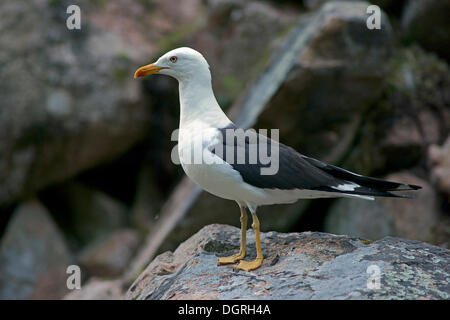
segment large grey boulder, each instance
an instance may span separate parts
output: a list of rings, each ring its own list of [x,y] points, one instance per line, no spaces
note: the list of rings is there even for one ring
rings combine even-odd
[[[54,182],[64,179],[100,162],[111,158],[124,151],[142,135],[145,124],[149,117],[146,107],[139,103],[138,83],[132,83],[132,63],[139,55],[134,46],[128,45],[126,40],[113,33],[90,24],[87,19],[87,9],[82,5],[82,29],[70,31],[66,27],[66,3],[15,1],[0,3],[0,44],[2,51],[0,58],[0,78],[7,80],[0,81],[0,93],[2,104],[0,115],[0,144],[2,152],[0,156],[0,204],[14,200]]]
[[[0,92],[0,205],[12,202],[52,183],[58,182],[119,155],[127,150],[147,133],[151,111],[148,104],[141,96],[140,83],[132,78],[136,67],[149,62],[161,49],[162,44],[158,40],[195,21],[201,11],[200,0],[158,2],[147,7],[141,2],[123,0],[98,3],[83,0],[77,2],[81,10],[81,30],[70,30],[66,29],[67,7],[73,3],[69,1],[29,1],[19,0],[0,3]]]
[[[38,201],[30,201],[19,206],[13,214],[0,244],[0,299],[59,299],[68,292],[66,284],[67,277],[66,270],[73,261],[64,238],[51,218],[47,210]]]
[[[125,297],[129,299],[450,299],[450,286],[448,282],[450,275],[450,258],[448,250],[421,242],[387,237],[372,243],[356,238],[316,232],[292,233],[285,234],[274,232],[262,233],[262,247],[265,257],[263,265],[257,270],[250,272],[234,271],[233,266],[217,266],[217,257],[234,253],[239,247],[239,229],[224,225],[209,225],[202,229],[188,240],[180,245],[175,252],[166,252],[155,258],[131,286]],[[247,259],[252,259],[255,255],[253,232],[249,231],[249,255]]]

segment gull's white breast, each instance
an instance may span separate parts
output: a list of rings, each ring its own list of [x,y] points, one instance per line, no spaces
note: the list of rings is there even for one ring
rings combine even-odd
[[[187,176],[205,190],[219,197],[244,203],[259,203],[261,198],[266,198],[265,192],[261,189],[251,186],[244,182],[238,171],[234,170],[233,167],[211,152],[211,146],[217,143],[218,130],[214,128],[205,128],[200,125],[192,125],[187,128],[180,129],[178,149],[181,164]]]

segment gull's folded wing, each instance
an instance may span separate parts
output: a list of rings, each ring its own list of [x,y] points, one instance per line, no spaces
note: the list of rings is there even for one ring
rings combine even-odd
[[[391,197],[409,197],[409,196],[395,194],[389,191],[418,190],[419,186],[405,184],[381,180],[362,176],[343,169],[300,154],[291,148],[268,138],[253,131],[246,131],[247,137],[241,140],[235,137],[231,138],[224,130],[240,130],[233,126],[217,130],[221,136],[218,145],[214,145],[213,151],[238,172],[246,183],[259,188],[268,189],[291,190],[295,189],[348,194],[355,195]],[[263,153],[267,150],[268,158],[272,156],[270,150],[273,145],[277,148],[278,154],[272,161],[278,160],[278,171],[272,175],[261,175],[261,169],[271,166],[260,157],[260,148],[263,143],[267,145]],[[251,152],[256,152],[256,163],[249,161]],[[243,163],[238,161],[238,154],[245,155]],[[224,148],[217,154],[218,148]]]

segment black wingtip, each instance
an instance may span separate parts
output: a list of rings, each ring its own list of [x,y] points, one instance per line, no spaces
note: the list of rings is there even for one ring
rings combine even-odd
[[[394,191],[402,191],[413,190],[417,190],[422,189],[422,187],[417,185],[404,184],[400,184]]]

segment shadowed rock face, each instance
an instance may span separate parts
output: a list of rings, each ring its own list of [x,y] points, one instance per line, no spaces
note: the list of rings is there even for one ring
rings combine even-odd
[[[29,195],[51,184],[65,180],[87,169],[114,158],[126,151],[145,136],[150,122],[149,104],[141,96],[140,83],[132,78],[137,66],[149,61],[161,48],[157,41],[174,29],[192,23],[199,13],[199,0],[189,0],[181,4],[177,1],[164,1],[147,8],[143,3],[125,0],[97,3],[82,0],[77,2],[81,9],[81,30],[67,30],[66,25],[66,8],[72,3],[68,1],[28,1],[0,2],[0,48],[0,101],[0,206],[13,202],[25,195]],[[123,14],[123,6],[128,8]],[[153,14],[159,18],[150,18]]]
[[[447,280],[450,272],[448,250],[416,241],[387,237],[372,243],[355,238],[316,232],[292,233],[285,234],[270,232],[262,234],[262,247],[265,257],[262,267],[252,272],[235,272],[232,266],[217,266],[217,257],[231,254],[239,248],[239,229],[230,226],[220,225],[208,225],[181,245],[174,253],[166,252],[155,258],[129,289],[126,296],[129,299],[448,299],[450,295],[450,287]],[[370,275],[370,267],[380,271],[380,289],[369,289],[367,285]],[[249,260],[255,257],[255,246],[252,232],[248,231]]]
[[[139,235],[131,229],[122,228],[113,232],[106,237],[95,242],[88,246],[80,253],[79,260],[80,264],[86,268],[89,273],[100,277],[109,278],[118,277],[124,269],[128,267],[129,262],[139,242]]]
[[[63,3],[53,5],[43,2],[2,2],[0,6],[0,19],[4,22],[0,28],[0,44],[2,51],[0,58],[0,79],[8,79],[0,82],[1,109],[0,114],[0,144],[2,151],[0,155],[0,205],[12,201],[25,194],[29,194],[53,182],[60,181],[96,164],[116,156],[131,146],[144,132],[145,124],[149,117],[145,104],[138,104],[139,92],[137,83],[132,81],[133,63],[142,54],[118,35],[87,23],[87,15],[83,16],[81,30],[69,31],[66,27],[65,7]],[[22,41],[13,41],[11,37]]]
[[[378,30],[368,30],[366,24],[368,2],[330,2],[321,7],[307,24],[312,35],[304,48],[296,56],[296,62],[287,75],[283,83],[272,99],[268,103],[258,119],[257,126],[263,128],[280,128],[280,141],[299,150],[306,155],[317,157],[327,162],[339,162],[352,143],[365,113],[373,102],[380,96],[383,86],[383,80],[389,69],[387,62],[392,55],[394,39],[394,35],[387,16],[383,13],[381,21],[382,28]]]
[[[450,57],[450,19],[448,19],[448,13],[450,10],[450,0],[416,0],[414,1],[408,1],[403,12],[401,22],[403,30],[403,35],[407,41],[420,43],[422,47],[430,51],[436,52],[439,56],[449,61]]]
[[[58,299],[68,292],[66,285],[67,276],[66,269],[73,262],[73,258],[62,234],[51,218],[47,210],[38,201],[29,201],[18,207],[2,239],[0,246],[0,299]]]
[[[435,229],[440,220],[437,208],[437,199],[436,194],[429,183],[410,174],[404,173],[395,173],[385,177],[386,180],[419,185],[423,188],[415,194],[409,194],[415,197],[414,199],[401,200],[392,198],[379,198],[372,202],[358,199],[338,199],[329,210],[326,217],[324,227],[324,231],[332,233],[364,237],[370,239],[379,239],[388,235],[434,243],[436,243],[436,234]]]

